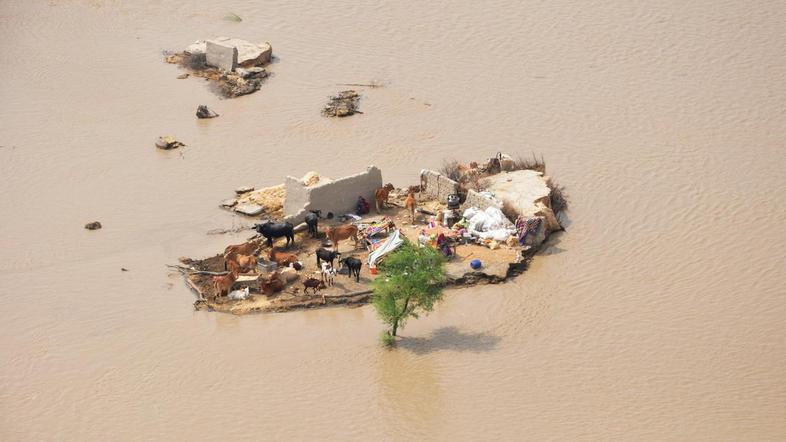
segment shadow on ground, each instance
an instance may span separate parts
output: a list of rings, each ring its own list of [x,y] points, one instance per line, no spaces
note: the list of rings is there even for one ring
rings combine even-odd
[[[434,331],[429,337],[419,338],[410,338],[404,337],[397,344],[398,347],[411,351],[417,354],[425,354],[443,350],[463,352],[485,352],[493,350],[500,341],[500,337],[484,333],[467,333],[461,332],[457,327],[444,327]]]

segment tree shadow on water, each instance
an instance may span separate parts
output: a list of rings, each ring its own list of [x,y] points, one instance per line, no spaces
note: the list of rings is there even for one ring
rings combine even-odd
[[[444,327],[434,331],[429,337],[419,338],[410,338],[404,337],[397,343],[397,347],[408,350],[420,355],[443,350],[462,352],[472,352],[476,353],[492,351],[501,340],[500,337],[481,332],[482,333],[467,333],[461,332],[457,327]]]

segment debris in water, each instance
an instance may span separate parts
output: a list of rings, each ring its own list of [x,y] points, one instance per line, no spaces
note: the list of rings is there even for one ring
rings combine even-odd
[[[223,200],[220,204],[220,206],[226,208],[230,208],[234,207],[238,203],[237,199],[232,198],[232,199]]]
[[[353,90],[340,91],[338,95],[329,97],[329,101],[321,113],[325,116],[332,117],[344,117],[352,115],[356,113],[361,113],[358,109],[360,95]]]
[[[218,114],[207,107],[207,106],[203,105],[199,105],[197,109],[196,114],[197,118],[201,119],[205,119],[214,118],[219,116],[219,114]]]
[[[228,21],[241,22],[242,20],[242,18],[236,14],[232,12],[230,12],[223,18]]]
[[[248,216],[256,216],[260,214],[264,211],[263,207],[256,204],[237,204],[234,209],[235,211]]]
[[[188,73],[184,73],[182,74],[177,76],[177,79],[184,79],[188,78],[190,74]]]
[[[272,57],[272,47],[269,42],[255,43],[235,38],[223,37],[217,37],[211,40],[198,40],[187,47],[181,52],[174,53],[168,51],[164,52],[166,63],[177,64],[188,71],[189,76],[204,78],[215,83],[215,89],[220,95],[231,98],[252,93],[259,89],[263,80],[269,75],[261,66],[270,62]]]
[[[252,191],[256,189],[252,186],[242,186],[236,189],[235,188],[235,193],[239,195],[241,195]]]
[[[373,88],[379,88],[384,87],[384,84],[381,82],[375,80],[369,83],[342,83],[336,84],[339,86],[366,87]]]
[[[121,266],[121,271],[126,272],[130,271],[129,270],[125,268],[122,268]]]
[[[85,229],[90,230],[97,230],[102,228],[102,224],[100,222],[96,221],[88,223],[84,226]]]
[[[178,141],[175,137],[171,136],[161,136],[155,143],[157,148],[165,150],[169,150],[185,146],[183,143]]]

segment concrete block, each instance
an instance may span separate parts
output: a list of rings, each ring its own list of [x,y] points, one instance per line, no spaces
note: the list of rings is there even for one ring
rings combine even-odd
[[[206,43],[206,61],[208,65],[216,67],[228,72],[231,72],[235,70],[238,64],[238,49],[234,46],[219,42],[208,40]]]

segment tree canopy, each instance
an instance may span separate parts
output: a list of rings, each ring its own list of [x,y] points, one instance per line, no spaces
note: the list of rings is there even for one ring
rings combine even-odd
[[[443,266],[445,259],[441,252],[430,247],[418,247],[407,241],[398,249],[387,256],[380,266],[381,275],[372,282],[374,292],[372,301],[381,320],[390,326],[388,336],[395,337],[399,328],[404,326],[409,317],[418,318],[420,313],[432,311],[435,303],[441,299],[445,278],[445,274]]]

